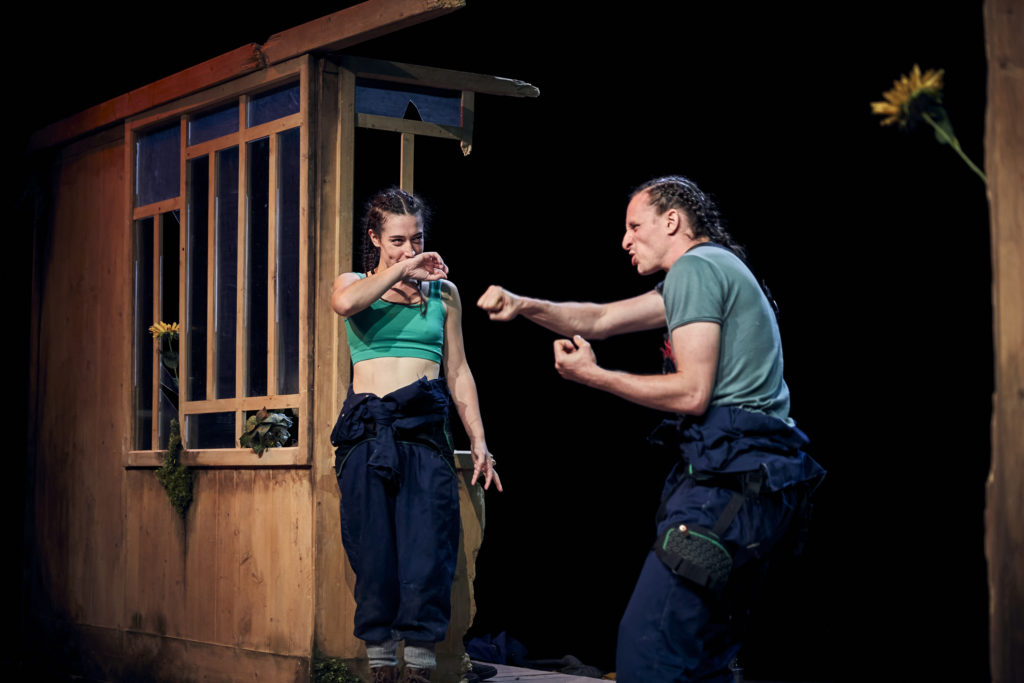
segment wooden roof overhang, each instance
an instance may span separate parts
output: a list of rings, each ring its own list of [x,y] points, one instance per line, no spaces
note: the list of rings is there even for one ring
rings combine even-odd
[[[59,145],[93,132],[115,125],[130,117],[180,98],[310,52],[333,52],[446,14],[465,6],[465,0],[368,0],[359,4],[273,35],[262,45],[251,43],[100,104],[38,130],[30,137],[29,150],[35,151]],[[479,92],[496,92],[487,88],[486,77],[479,77]],[[492,79],[496,83],[510,84],[506,79]],[[502,90],[499,94],[519,94]],[[467,89],[464,83],[459,89]]]

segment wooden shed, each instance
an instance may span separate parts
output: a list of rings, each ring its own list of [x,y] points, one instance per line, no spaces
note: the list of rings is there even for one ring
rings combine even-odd
[[[352,573],[341,551],[337,491],[328,436],[347,389],[349,368],[343,323],[328,304],[334,276],[351,268],[355,191],[361,161],[354,144],[357,129],[374,129],[394,138],[396,176],[407,190],[414,186],[414,142],[420,136],[442,137],[470,152],[476,94],[536,97],[537,88],[508,79],[353,57],[345,51],[362,41],[460,8],[463,0],[371,0],[230,52],[40,130],[32,137],[33,161],[40,168],[34,241],[30,366],[28,578],[34,639],[81,675],[106,680],[308,680],[316,656],[341,657],[361,667],[362,645],[352,636]],[[462,489],[464,539],[448,640],[439,651],[440,679],[457,681],[464,661],[461,638],[472,619],[473,561],[482,536],[482,493],[470,490],[467,476]],[[194,501],[181,518],[153,473],[167,447],[170,419],[181,417],[184,462],[194,474]],[[237,444],[246,418],[263,408],[292,415],[294,444],[257,455]],[[178,379],[169,383],[149,327],[158,321],[180,323]],[[177,407],[166,387],[177,383]]]

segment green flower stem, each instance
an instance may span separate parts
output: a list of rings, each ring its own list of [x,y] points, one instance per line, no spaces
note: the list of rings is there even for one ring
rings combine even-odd
[[[929,114],[925,112],[922,116],[935,130],[937,134],[948,144],[949,144],[964,161],[982,180],[987,186],[987,177],[966,155],[962,150],[957,139],[951,136],[934,121]]]

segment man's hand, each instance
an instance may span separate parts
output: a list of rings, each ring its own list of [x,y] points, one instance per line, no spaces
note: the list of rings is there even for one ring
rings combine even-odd
[[[598,368],[595,355],[589,342],[579,335],[574,335],[573,340],[561,339],[554,341],[555,368],[563,378],[588,385],[590,379]]]
[[[399,263],[403,265],[405,279],[412,279],[426,281],[438,280],[446,277],[448,273],[448,268],[441,257],[437,252],[424,252]]]
[[[497,285],[491,285],[478,300],[477,305],[488,313],[491,320],[508,321],[518,316],[521,305],[521,298]]]

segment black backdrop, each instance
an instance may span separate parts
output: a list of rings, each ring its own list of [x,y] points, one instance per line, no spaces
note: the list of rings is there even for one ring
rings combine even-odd
[[[637,277],[619,246],[627,193],[656,174],[685,173],[718,198],[728,225],[778,299],[794,418],[812,439],[811,453],[831,471],[819,494],[813,542],[800,562],[782,564],[753,629],[748,675],[782,680],[889,679],[901,674],[977,681],[987,677],[987,594],[983,548],[984,481],[988,471],[992,360],[988,215],[984,187],[951,152],[922,131],[910,136],[879,126],[868,105],[914,64],[946,70],[946,105],[967,154],[981,162],[986,70],[981,2],[963,2],[931,12],[908,2],[704,7],[647,0],[610,5],[471,0],[464,10],[353,48],[355,54],[517,78],[540,87],[538,100],[478,96],[474,152],[464,159],[454,142],[419,140],[416,188],[436,209],[428,246],[442,252],[467,304],[464,327],[469,359],[478,383],[489,443],[500,462],[505,494],[488,493],[486,540],[478,561],[476,636],[506,631],[538,658],[572,654],[605,670],[613,668],[616,625],[651,538],[658,491],[671,462],[645,445],[645,437],[660,415],[559,379],[550,360],[553,334],[524,322],[494,324],[470,305],[490,282],[551,299],[608,300],[647,291],[658,279]],[[188,18],[154,9],[68,10],[57,18],[36,10],[24,26],[36,46],[14,83],[21,131],[32,129],[231,49],[353,3],[314,3],[237,21],[217,12]],[[659,332],[594,343],[601,364],[639,372],[659,371]],[[359,139],[360,189],[397,180],[397,160],[364,134]],[[118,31],[107,20],[123,15],[134,23]]]

